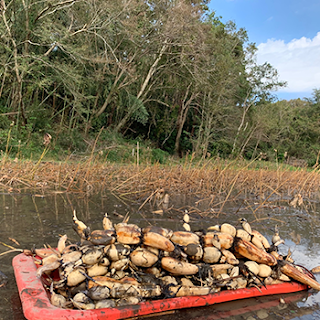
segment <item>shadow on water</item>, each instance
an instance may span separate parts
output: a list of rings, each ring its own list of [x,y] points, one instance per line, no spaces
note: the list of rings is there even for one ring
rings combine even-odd
[[[18,248],[29,249],[33,247],[42,247],[46,244],[56,245],[60,235],[67,234],[70,241],[74,242],[78,239],[72,227],[72,211],[76,209],[78,218],[90,226],[92,230],[101,229],[103,215],[106,211],[114,223],[121,222],[126,214],[130,215],[130,222],[135,223],[142,227],[149,225],[157,225],[177,230],[182,229],[182,217],[187,209],[191,219],[190,225],[193,230],[205,229],[209,226],[226,222],[237,225],[239,217],[244,217],[251,222],[252,226],[271,240],[275,224],[279,225],[281,235],[285,242],[279,250],[285,254],[290,250],[296,263],[304,266],[309,269],[320,265],[320,236],[319,219],[320,203],[311,201],[305,202],[301,208],[287,207],[287,201],[279,200],[262,204],[254,201],[240,200],[233,202],[225,203],[221,211],[211,203],[210,199],[202,201],[181,195],[170,199],[169,208],[163,211],[152,201],[145,202],[145,198],[137,202],[132,202],[108,193],[100,195],[82,196],[63,194],[54,194],[43,196],[28,194],[0,194],[0,254],[8,250],[5,244]],[[225,303],[208,307],[179,310],[168,314],[161,315],[161,320],[192,319],[210,320],[219,319],[298,319],[307,320],[320,318],[320,293],[301,292],[299,293],[255,298]],[[8,276],[8,284],[0,288],[0,319],[9,319],[19,320],[24,318],[11,264],[12,259],[15,253],[10,253],[0,256],[0,270]],[[280,298],[284,299],[285,303],[280,304]],[[19,246],[13,241],[17,240]]]

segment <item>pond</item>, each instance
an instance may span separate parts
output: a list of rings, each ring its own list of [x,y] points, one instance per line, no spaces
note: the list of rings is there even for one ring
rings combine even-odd
[[[135,223],[142,227],[152,224],[177,230],[181,230],[183,213],[188,210],[191,220],[190,225],[193,230],[204,229],[211,225],[227,222],[236,225],[240,217],[244,217],[251,222],[252,227],[271,239],[276,223],[280,229],[281,237],[285,240],[285,244],[280,246],[280,252],[286,254],[290,248],[295,262],[309,269],[320,265],[320,205],[318,201],[305,200],[302,206],[297,208],[289,207],[287,199],[269,199],[263,203],[257,199],[246,200],[242,199],[224,204],[223,209],[219,213],[219,206],[214,207],[210,201],[179,195],[171,198],[168,209],[163,211],[153,202],[144,202],[145,198],[137,202],[132,202],[120,196],[106,192],[102,194],[92,196],[57,193],[46,195],[28,193],[20,194],[1,194],[0,215],[0,254],[10,249],[5,244],[18,248],[29,249],[33,247],[42,247],[47,244],[52,246],[56,245],[60,235],[67,234],[69,239],[74,242],[79,240],[72,227],[72,213],[75,209],[78,217],[93,229],[101,229],[103,216],[106,211],[114,223],[121,222],[126,215],[130,216],[130,222]],[[245,319],[249,320],[258,319],[300,319],[307,320],[320,318],[320,293],[314,292],[302,292],[298,293],[249,299],[202,308],[186,309],[165,314],[160,317],[161,320],[182,319]],[[13,256],[17,253],[10,253],[0,256],[0,270],[9,277],[7,285],[0,288],[0,319],[12,319],[19,320],[24,318],[11,264]],[[284,299],[285,303],[280,303],[280,298]],[[320,276],[315,277],[320,281]]]

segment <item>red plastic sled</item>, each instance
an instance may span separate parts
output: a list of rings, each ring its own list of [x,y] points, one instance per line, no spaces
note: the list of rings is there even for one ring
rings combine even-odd
[[[251,288],[232,290],[227,290],[216,293],[203,296],[195,296],[181,297],[143,302],[135,305],[112,308],[89,310],[73,310],[63,309],[55,307],[51,304],[46,291],[43,286],[41,280],[37,278],[36,273],[37,268],[33,261],[32,257],[20,254],[13,258],[13,264],[16,280],[23,309],[24,315],[28,320],[41,320],[45,319],[56,320],[60,320],[64,319],[73,320],[83,319],[90,320],[98,319],[105,320],[114,320],[140,316],[172,310],[185,308],[206,306],[229,301],[248,298],[268,295],[289,293],[307,290],[308,286],[294,282],[267,286],[260,288],[260,292],[257,288]]]

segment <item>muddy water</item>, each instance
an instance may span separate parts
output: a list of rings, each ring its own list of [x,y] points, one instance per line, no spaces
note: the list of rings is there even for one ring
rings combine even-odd
[[[159,214],[159,208],[153,203],[146,203],[138,210],[143,203],[144,199],[139,203],[130,202],[126,199],[119,198],[108,193],[91,197],[61,194],[43,196],[31,194],[0,194],[0,253],[9,250],[4,244],[19,248],[43,247],[44,244],[56,245],[60,234],[67,234],[71,241],[78,239],[71,225],[73,208],[77,211],[79,219],[84,221],[94,229],[100,229],[103,215],[107,211],[114,222],[120,222],[126,214],[130,214],[130,222],[135,223],[142,227],[150,224],[168,227],[176,230],[181,229],[181,221],[184,210],[188,210],[191,217],[191,226],[193,230],[205,228],[211,225],[226,222],[236,225],[239,217],[245,217],[252,222],[252,226],[270,239],[272,235],[275,224],[279,225],[281,235],[285,242],[279,250],[287,254],[289,247],[296,262],[310,269],[320,265],[320,206],[318,202],[304,202],[303,208],[289,208],[284,201],[267,202],[262,207],[257,200],[226,203],[220,213],[219,206],[214,206],[208,202],[181,196],[171,200],[169,207],[163,214]],[[320,293],[310,291],[284,295],[242,300],[213,306],[175,311],[160,316],[160,320],[193,319],[209,320],[220,319],[245,319],[249,320],[258,319],[320,319]],[[25,319],[23,314],[11,264],[12,259],[16,253],[11,253],[0,256],[0,270],[9,277],[7,285],[0,288],[0,319]],[[280,298],[284,299],[285,303],[280,305]],[[16,245],[11,239],[18,241],[20,245]],[[320,276],[316,279],[320,281]]]

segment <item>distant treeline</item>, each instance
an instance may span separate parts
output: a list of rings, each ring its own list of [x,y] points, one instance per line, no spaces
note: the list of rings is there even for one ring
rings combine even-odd
[[[286,84],[278,80],[277,71],[268,63],[258,65],[255,58],[256,46],[250,43],[245,30],[237,28],[234,23],[222,23],[221,19],[208,9],[208,1],[188,0],[167,1],[117,0],[108,1],[96,0],[47,0],[41,1],[19,0],[12,1],[0,0],[1,9],[0,32],[0,144],[2,151],[37,150],[45,132],[51,134],[57,150],[82,150],[89,140],[103,129],[127,138],[151,141],[153,146],[173,154],[182,154],[189,151],[200,157],[215,155],[227,157],[243,156],[250,159],[262,156],[271,159],[292,156],[305,159],[311,164],[315,163],[320,149],[319,133],[320,91],[315,90],[313,97],[308,100],[299,100],[275,102],[270,92]]]

